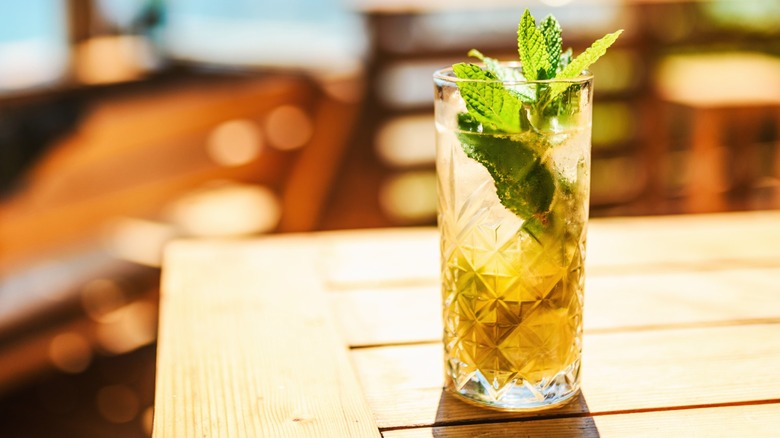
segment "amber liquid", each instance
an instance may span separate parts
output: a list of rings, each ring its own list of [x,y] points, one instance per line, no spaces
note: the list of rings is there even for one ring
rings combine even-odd
[[[585,234],[587,210],[589,156],[584,151],[579,158],[574,157],[574,176],[560,183],[552,208],[556,220],[544,233],[532,236],[523,226],[523,221],[499,204],[491,178],[479,164],[465,156],[455,136],[440,127],[437,164],[439,176],[439,225],[441,233],[442,283],[446,385],[451,391],[481,403],[504,408],[540,407],[571,396],[578,390],[581,348]],[[589,145],[581,136],[571,135],[569,139],[583,144],[564,144],[568,151],[586,150]]]
[[[444,337],[447,372],[451,378],[449,384],[456,389],[463,388],[472,380],[481,381],[489,397],[498,399],[513,386],[543,389],[561,378],[575,381],[578,373],[581,348],[582,283],[583,277],[582,254],[576,249],[565,265],[557,264],[559,257],[547,254],[540,246],[537,258],[530,262],[518,244],[509,243],[499,252],[491,241],[474,242],[470,245],[455,245],[445,261],[443,271]]]

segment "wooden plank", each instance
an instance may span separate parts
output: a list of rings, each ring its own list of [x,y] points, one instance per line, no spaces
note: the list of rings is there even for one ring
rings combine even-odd
[[[589,223],[587,265],[589,275],[616,273],[646,273],[743,267],[780,267],[780,211],[767,211],[696,215],[665,216],[654,217],[593,219]],[[328,242],[324,257],[325,277],[329,287],[335,290],[361,288],[430,284],[437,284],[439,276],[439,255],[438,232],[435,228],[416,228],[322,233],[317,236]]]
[[[780,399],[780,324],[733,326],[598,334],[585,336],[582,374],[583,396],[578,400],[563,407],[540,414],[508,413],[478,408],[462,402],[441,390],[443,382],[442,347],[438,344],[373,348],[352,350],[352,358],[380,428],[444,425],[460,422],[524,418],[541,415],[598,414],[639,410],[652,410],[740,403]]]
[[[427,287],[391,288],[348,291],[328,294],[334,313],[347,343],[352,347],[404,343],[427,342],[441,339],[442,333],[441,300],[438,286]]]
[[[584,317],[585,331],[590,332],[686,326],[753,323],[764,321],[780,321],[780,267],[774,268],[754,268],[691,272],[672,272],[638,275],[589,276],[586,281]]]
[[[296,238],[265,240],[261,246],[256,242],[177,242],[166,253],[161,305],[154,428],[154,437],[203,436],[255,437],[260,436],[380,436],[358,384],[345,347],[337,332],[329,310],[315,261],[318,254],[316,247],[297,244]]]
[[[591,274],[606,272],[654,272],[666,270],[686,270],[694,268],[704,269],[726,267],[751,267],[780,266],[780,211],[765,211],[713,214],[651,217],[595,219],[589,223],[588,244],[588,269]]]
[[[586,282],[584,323],[586,332],[647,329],[667,327],[753,323],[780,320],[780,268],[750,268],[695,272],[669,272],[635,275],[588,275]],[[404,288],[358,289],[330,294],[331,301],[347,342],[352,346],[359,346],[440,341],[442,333],[439,287],[433,285]]]
[[[361,231],[348,231],[324,233],[318,234],[324,247],[323,254],[325,282],[331,290],[336,290],[371,287],[392,287],[425,284],[438,284],[439,274],[439,236],[436,228],[409,228],[405,229],[385,229]]]
[[[780,403],[757,405],[735,406],[648,412],[552,419],[504,422],[458,426],[406,429],[383,432],[384,438],[424,438],[429,437],[470,438],[476,436],[482,438],[516,436],[531,437],[589,438],[630,437],[634,438],[668,436],[688,436],[694,431],[693,436],[708,437],[730,437],[739,436],[762,437],[777,437],[780,430]]]

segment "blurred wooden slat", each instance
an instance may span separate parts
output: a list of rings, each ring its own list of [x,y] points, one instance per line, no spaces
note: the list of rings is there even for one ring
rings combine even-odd
[[[763,400],[780,401],[780,379],[776,378],[780,365],[780,342],[777,337],[780,324],[750,325],[585,335],[582,380],[582,400],[545,413],[546,415],[593,414],[729,404]],[[444,425],[455,422],[532,417],[537,413],[511,413],[481,409],[462,402],[442,393],[442,347],[436,343],[427,345],[372,348],[353,350],[352,356],[365,392],[380,428],[393,428],[426,425]]]
[[[82,244],[87,241],[96,241],[100,244],[103,237],[102,233],[114,220],[128,216],[144,217],[153,216],[163,207],[180,195],[206,181],[223,178],[236,178],[251,177],[256,174],[256,169],[246,166],[242,168],[209,168],[138,184],[132,187],[105,193],[43,211],[25,212],[3,215],[9,211],[0,211],[0,237],[5,251],[0,252],[0,265],[9,270],[38,258],[43,254],[61,246]]]
[[[52,207],[87,198],[95,194],[124,188],[137,184],[218,166],[206,153],[208,135],[221,123],[235,119],[258,119],[280,105],[288,104],[310,106],[314,101],[314,88],[306,81],[278,77],[224,81],[216,80],[186,81],[167,88],[158,87],[97,102],[90,113],[77,128],[73,135],[54,145],[45,158],[32,169],[27,186],[15,196],[13,205],[27,209]]]
[[[533,437],[581,438],[608,438],[612,437],[653,438],[661,436],[689,436],[691,431],[697,431],[693,436],[708,437],[732,437],[737,436],[768,437],[777,436],[780,413],[780,402],[757,406],[734,406],[610,415],[506,422],[473,425],[421,428],[387,431],[382,434],[386,438],[425,438],[429,437],[468,438],[478,436],[482,438],[495,438],[512,436]]]
[[[310,82],[298,78],[270,77],[263,78],[183,80],[171,86],[151,85],[133,94],[121,94],[98,101],[72,134],[52,146],[46,156],[31,169],[22,188],[0,204],[0,236],[4,249],[0,256],[0,265],[9,269],[54,248],[80,242],[92,237],[117,216],[159,217],[166,205],[184,193],[212,180],[241,180],[265,184],[275,188],[283,183],[293,163],[294,154],[265,148],[255,160],[240,166],[222,166],[209,157],[207,150],[209,135],[221,123],[236,119],[249,119],[259,124],[269,112],[281,105],[311,106],[318,94]]]
[[[314,117],[314,134],[306,147],[302,149],[287,179],[282,195],[282,215],[279,231],[285,232],[308,231],[316,229],[320,219],[320,215],[338,172],[343,155],[347,148],[353,129],[353,121],[357,118],[359,107],[353,102],[330,98],[318,100],[312,109]]]
[[[262,245],[213,244],[205,246],[181,242],[171,247],[168,256],[173,261],[163,278],[158,357],[154,437],[205,436],[253,437],[258,436],[320,437],[325,436],[380,436],[362,394],[330,314],[314,260],[318,253],[314,248],[294,245],[289,239],[280,245],[269,239]],[[259,290],[256,279],[263,279]]]
[[[53,146],[42,161],[31,170],[22,189],[0,203],[0,238],[5,250],[0,255],[0,267],[11,269],[34,261],[47,251],[92,239],[116,217],[130,216],[167,221],[166,209],[178,198],[214,181],[233,181],[264,185],[279,195],[282,213],[277,231],[303,231],[315,228],[343,155],[359,106],[359,97],[353,100],[338,99],[327,92],[328,79],[318,85],[311,79],[290,75],[245,77],[189,79],[172,84],[151,84],[133,93],[118,93],[96,103],[74,133]],[[257,128],[260,144],[257,156],[241,165],[221,165],[208,154],[209,137],[223,122],[246,121]],[[268,139],[268,115],[281,106],[298,108],[311,119],[312,137],[297,150],[276,150]],[[361,82],[356,78],[339,79],[348,85]]]

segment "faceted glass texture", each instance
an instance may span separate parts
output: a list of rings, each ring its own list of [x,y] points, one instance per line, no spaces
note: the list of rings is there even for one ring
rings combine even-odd
[[[565,126],[549,124],[555,128],[545,133],[553,149],[549,151],[549,167],[554,171],[557,187],[551,206],[558,216],[558,225],[550,232],[532,233],[524,226],[524,220],[500,204],[493,179],[483,165],[467,156],[458,137],[456,117],[466,109],[455,83],[436,79],[437,164],[439,213],[438,219],[441,238],[442,288],[446,389],[472,402],[497,408],[517,410],[533,410],[561,404],[578,392],[582,341],[582,315],[590,169],[590,88],[585,89],[588,95],[582,98],[576,123]]]

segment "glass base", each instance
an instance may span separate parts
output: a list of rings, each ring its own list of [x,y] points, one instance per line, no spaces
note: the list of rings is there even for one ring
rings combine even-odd
[[[498,394],[480,372],[476,372],[461,388],[457,388],[450,378],[445,388],[449,392],[467,402],[483,407],[501,410],[520,411],[534,411],[558,407],[572,400],[580,391],[579,383],[570,379],[571,373],[560,373],[551,380],[541,385],[534,385],[529,382],[510,382],[505,385]]]

